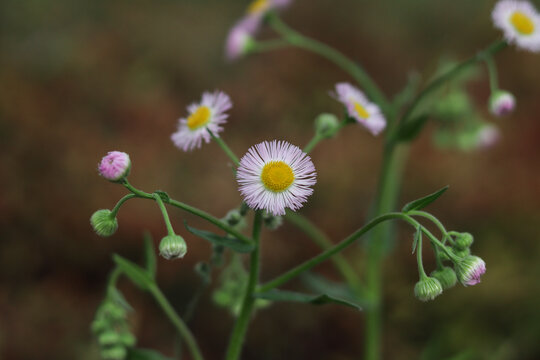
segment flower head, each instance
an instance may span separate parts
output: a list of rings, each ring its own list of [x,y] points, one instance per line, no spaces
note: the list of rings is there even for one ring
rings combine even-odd
[[[189,113],[188,117],[179,119],[179,123],[177,132],[173,133],[171,138],[175,145],[184,151],[190,151],[201,146],[202,140],[208,143],[212,137],[207,130],[212,132],[216,138],[223,129],[220,125],[226,122],[228,116],[225,112],[233,106],[229,96],[223,92],[219,91],[215,91],[214,93],[204,92],[200,103],[193,103],[187,107]]]
[[[534,52],[540,52],[540,15],[531,3],[527,1],[505,0],[501,0],[495,6],[492,12],[492,18],[495,26],[503,31],[506,41],[513,44],[522,49]]]
[[[379,107],[375,104],[369,101],[362,91],[348,83],[338,83],[335,87],[336,92],[333,96],[339,101],[345,105],[349,116],[353,118],[367,129],[374,135],[378,135],[386,126],[386,120]]]
[[[265,141],[250,148],[240,161],[237,173],[237,179],[240,191],[248,205],[254,209],[263,209],[274,215],[285,215],[285,208],[296,210],[301,208],[313,191],[311,187],[316,183],[316,175],[315,168],[309,156],[297,147],[286,142],[274,140],[270,142]]]
[[[99,236],[106,237],[113,235],[116,231],[118,227],[118,223],[116,218],[109,209],[102,209],[95,212],[90,218],[90,222],[94,230]]]
[[[481,276],[485,273],[486,269],[486,265],[484,261],[479,257],[475,256],[468,256],[456,263],[456,271],[458,280],[465,286],[471,286],[480,283]]]
[[[231,28],[227,37],[225,49],[226,56],[228,60],[235,60],[248,52],[250,47],[253,42],[253,38],[259,27],[259,20],[254,17],[244,17]]]
[[[98,170],[101,176],[110,181],[116,182],[121,180],[129,174],[131,166],[131,162],[128,154],[123,152],[115,151],[111,151],[103,158],[98,166]]]
[[[490,96],[489,103],[489,108],[491,113],[497,117],[501,117],[509,114],[514,111],[516,103],[515,97],[509,92],[500,90],[495,92]]]
[[[457,278],[455,273],[453,269],[449,267],[442,267],[444,268],[433,271],[430,275],[432,277],[438,280],[441,285],[443,290],[453,287],[456,283],[457,282]]]
[[[187,246],[184,240],[181,236],[177,235],[166,235],[161,241],[159,245],[159,251],[161,256],[168,260],[182,258],[187,252]]]
[[[441,284],[436,278],[430,277],[425,276],[424,279],[419,280],[414,287],[414,291],[415,295],[419,300],[424,301],[432,300],[443,292],[443,289]]]

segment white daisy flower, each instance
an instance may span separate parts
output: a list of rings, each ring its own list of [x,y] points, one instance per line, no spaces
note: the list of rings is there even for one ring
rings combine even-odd
[[[312,187],[316,182],[316,171],[310,157],[299,148],[286,142],[275,140],[271,142],[265,141],[250,148],[240,161],[237,171],[237,179],[240,191],[246,203],[253,209],[263,209],[276,216],[285,215],[285,208],[296,210],[301,208],[313,191]]]
[[[346,106],[348,114],[367,129],[374,135],[377,135],[385,129],[386,125],[386,120],[379,107],[375,104],[370,102],[364,94],[364,93],[354,86],[348,83],[338,83],[335,87],[336,92],[333,96]]]
[[[522,49],[534,52],[540,52],[540,15],[531,3],[527,1],[505,0],[501,0],[495,6],[492,12],[492,18],[495,26],[503,31],[506,41],[514,44]]]
[[[205,92],[202,96],[201,102],[192,104],[187,107],[189,114],[188,118],[180,118],[177,132],[173,133],[171,138],[175,145],[184,151],[190,151],[196,148],[200,148],[203,139],[207,143],[211,140],[211,136],[208,132],[209,129],[216,137],[219,137],[218,133],[224,129],[219,125],[225,124],[228,114],[224,113],[232,107],[232,103],[229,96],[223,92],[219,91],[213,93]]]

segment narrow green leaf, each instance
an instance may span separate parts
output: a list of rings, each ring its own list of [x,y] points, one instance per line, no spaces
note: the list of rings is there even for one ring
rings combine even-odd
[[[355,295],[347,284],[332,281],[321,275],[315,274],[311,272],[306,272],[301,275],[301,280],[308,290],[317,293],[321,293],[356,304],[364,309],[370,307],[371,303],[367,297]]]
[[[127,360],[172,360],[171,358],[167,357],[156,351],[148,349],[130,348],[129,347],[126,359]]]
[[[402,212],[406,213],[407,212],[414,210],[418,210],[423,208],[430,204],[442,195],[449,187],[450,186],[446,186],[441,189],[431,194],[421,198],[408,203],[402,208]]]
[[[125,310],[129,311],[133,311],[133,309],[129,303],[127,301],[123,295],[117,288],[114,287],[109,290],[108,295],[112,301],[124,308]]]
[[[412,246],[412,254],[414,254],[415,253],[418,242],[422,238],[422,234],[421,227],[417,227],[415,232],[413,241]]]
[[[155,279],[157,268],[156,249],[155,249],[151,235],[147,231],[144,235],[144,252],[145,264],[147,271],[151,278]]]
[[[144,290],[148,290],[153,283],[152,279],[145,269],[144,269],[132,262],[120,256],[121,255],[113,254],[113,260],[126,276],[129,277],[132,282],[139,287]]]
[[[430,116],[423,114],[408,121],[402,124],[399,128],[395,136],[395,140],[401,142],[410,142],[416,138],[420,133]]]
[[[221,245],[229,248],[237,252],[244,253],[248,253],[253,251],[255,247],[253,244],[248,244],[244,242],[233,237],[227,237],[218,235],[208,231],[200,230],[194,228],[187,225],[187,222],[185,222],[185,226],[187,230],[193,234],[206,240],[210,242],[215,245]]]
[[[362,309],[359,305],[350,301],[325,294],[315,295],[282,290],[273,289],[267,292],[262,293],[258,293],[254,295],[257,298],[275,301],[297,302],[304,303],[308,303],[318,305],[326,304],[330,303],[334,303],[354,308],[358,310]]]

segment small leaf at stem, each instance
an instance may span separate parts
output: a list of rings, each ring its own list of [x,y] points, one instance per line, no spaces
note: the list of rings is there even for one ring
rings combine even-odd
[[[401,124],[395,136],[395,140],[401,142],[410,142],[416,138],[420,133],[430,116],[423,114],[405,122],[405,123]]]
[[[166,357],[160,353],[156,351],[148,349],[129,348],[126,360],[173,360],[170,358]]]
[[[144,235],[144,251],[145,263],[147,271],[151,278],[155,279],[157,268],[156,252],[151,235],[147,231]]]
[[[187,225],[187,222],[185,222],[185,226],[187,230],[193,234],[206,240],[210,242],[215,245],[221,245],[229,248],[237,252],[243,253],[247,253],[252,252],[256,247],[252,244],[247,244],[241,241],[236,238],[227,236],[221,236],[208,231],[200,230],[194,228]]]
[[[156,193],[154,194],[158,194],[162,200],[162,201],[167,203],[168,202],[170,201],[170,197],[169,196],[166,192],[161,190],[158,190],[154,192]]]
[[[419,240],[421,240],[422,234],[421,227],[417,227],[415,232],[413,241],[412,246],[412,254],[414,254],[416,250],[417,245]]]
[[[402,208],[402,212],[406,213],[413,210],[418,210],[423,208],[430,204],[442,195],[449,187],[450,186],[446,186],[441,189],[431,194],[421,198],[408,203]]]
[[[350,287],[346,284],[337,282],[330,280],[323,276],[308,271],[301,275],[301,280],[308,290],[318,293],[326,294],[332,297],[342,299],[358,305],[365,309],[372,305],[369,299],[362,295],[353,293]]]
[[[254,294],[254,297],[273,301],[282,301],[291,302],[310,303],[316,305],[328,304],[329,303],[334,303],[351,307],[359,310],[363,309],[359,305],[347,300],[331,296],[324,294],[317,295],[274,289],[263,293],[258,293]]]
[[[122,272],[137,286],[144,290],[148,290],[153,283],[153,281],[147,271],[134,263],[120,256],[121,255],[113,254],[113,259]]]

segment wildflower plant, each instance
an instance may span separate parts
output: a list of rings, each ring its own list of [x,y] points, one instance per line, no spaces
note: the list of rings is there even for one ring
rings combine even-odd
[[[462,83],[469,77],[468,71],[479,65],[485,65],[490,83],[489,111],[496,117],[511,113],[515,106],[515,96],[499,88],[494,56],[512,44],[523,50],[540,52],[540,17],[532,4],[526,1],[502,0],[495,5],[492,16],[495,27],[503,31],[504,39],[496,41],[466,60],[443,68],[418,91],[418,79],[413,77],[407,87],[391,101],[359,64],[329,46],[298,33],[283,22],[278,15],[291,1],[277,0],[255,0],[230,32],[226,41],[226,58],[232,60],[252,54],[278,50],[284,47],[295,47],[320,55],[344,70],[355,84],[339,81],[328,94],[344,105],[342,114],[323,113],[315,118],[313,139],[302,148],[284,141],[269,139],[250,147],[240,159],[221,137],[233,102],[224,91],[205,92],[200,101],[189,106],[187,115],[179,120],[178,129],[170,138],[181,151],[192,151],[213,140],[218,144],[233,164],[241,205],[233,207],[222,219],[175,199],[163,191],[146,192],[135,187],[127,180],[132,164],[127,153],[112,151],[103,158],[98,168],[101,176],[126,188],[128,192],[111,210],[101,209],[91,216],[91,225],[99,236],[112,236],[118,229],[116,214],[129,199],[146,199],[155,202],[162,213],[166,231],[159,245],[159,254],[169,261],[189,256],[188,245],[170,223],[168,205],[206,220],[216,228],[215,232],[199,230],[186,224],[184,230],[212,244],[212,258],[198,264],[195,271],[201,276],[202,290],[210,284],[213,271],[220,269],[219,286],[212,295],[216,303],[229,309],[236,318],[225,356],[227,360],[239,359],[251,319],[257,308],[261,311],[274,302],[288,301],[312,304],[336,303],[366,312],[365,337],[365,360],[379,359],[381,354],[381,271],[385,245],[392,235],[385,223],[398,219],[413,228],[412,253],[416,256],[419,278],[410,293],[422,301],[434,300],[458,282],[465,286],[477,285],[487,268],[483,259],[472,254],[473,236],[467,232],[449,231],[434,215],[422,210],[446,192],[448,186],[404,205],[399,212],[395,208],[404,156],[398,156],[398,147],[410,144],[424,128],[430,118],[446,131],[446,137],[462,139],[466,134],[477,147],[492,145],[501,135],[495,126],[478,120],[468,125],[467,118],[476,120],[475,110]],[[325,139],[337,136],[343,128],[357,124],[384,141],[383,161],[371,219],[339,242],[331,241],[323,231],[300,213],[313,191],[317,176],[316,166],[309,153]],[[144,352],[137,349],[126,319],[131,309],[115,285],[119,276],[125,276],[142,290],[150,293],[175,327],[194,360],[204,359],[203,352],[186,324],[187,318],[180,317],[156,284],[156,249],[148,238],[145,243],[146,265],[140,266],[118,255],[113,256],[115,264],[103,303],[98,310],[92,327],[101,346],[104,359],[144,358]],[[260,282],[261,263],[260,244],[263,231],[276,231],[284,220],[304,231],[321,249],[321,253],[264,283]],[[338,291],[319,275],[311,293],[283,290],[281,286],[330,259],[346,283],[347,294]],[[358,274],[342,251],[367,236],[365,274]],[[433,251],[437,266],[427,275],[422,261],[424,240]],[[268,27],[276,33],[276,39],[260,41],[255,38],[262,27]],[[246,231],[249,212],[254,213],[250,234]],[[435,225],[439,233],[429,231],[425,224]],[[190,306],[192,310],[201,293],[196,293]],[[453,124],[452,131],[447,131],[449,121]]]

